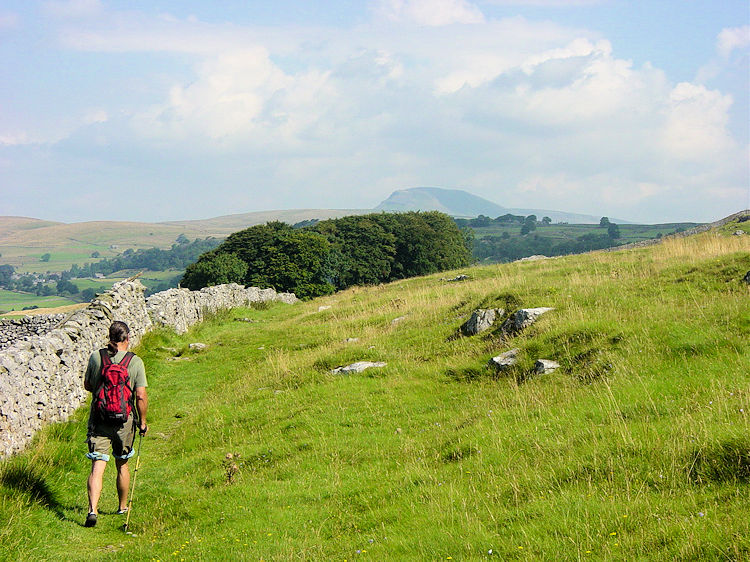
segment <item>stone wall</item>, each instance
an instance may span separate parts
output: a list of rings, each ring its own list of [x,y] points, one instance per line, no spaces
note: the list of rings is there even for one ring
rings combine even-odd
[[[54,314],[52,315],[43,315],[27,316],[16,319],[0,319],[0,350],[4,349],[20,339],[37,335],[43,335],[55,329],[67,316],[64,314]]]
[[[45,323],[26,320],[5,326],[7,333],[15,334],[16,339],[0,351],[0,460],[23,449],[31,440],[35,432],[48,423],[66,420],[86,400],[87,392],[83,389],[82,378],[90,353],[105,346],[108,338],[108,328],[113,320],[122,320],[130,326],[132,343],[137,344],[141,337],[154,326],[165,326],[183,334],[192,325],[203,320],[205,313],[247,305],[253,302],[278,301],[290,304],[298,301],[293,294],[277,293],[272,289],[245,288],[236,284],[220,285],[192,292],[186,289],[172,289],[144,298],[144,286],[136,280],[116,283],[112,289],[96,297],[87,307],[67,317],[53,319]]]

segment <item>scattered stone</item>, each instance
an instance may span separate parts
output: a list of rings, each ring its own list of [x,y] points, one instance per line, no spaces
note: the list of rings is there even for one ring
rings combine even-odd
[[[456,277],[448,279],[445,278],[441,278],[441,281],[448,282],[454,282],[463,281],[469,279],[469,276],[464,274],[460,274],[456,276]]]
[[[520,348],[514,348],[490,359],[489,365],[498,371],[504,371],[511,367],[517,363],[517,357],[520,351]]]
[[[509,334],[518,332],[534,324],[540,316],[554,309],[555,308],[543,307],[538,308],[520,309],[508,318],[502,327],[503,331]]]
[[[348,338],[343,341],[346,343],[355,343],[359,341],[359,338],[355,337],[353,338]]]
[[[494,323],[497,318],[503,315],[505,309],[496,309],[478,309],[473,312],[471,316],[460,328],[461,333],[466,336],[476,335],[489,329]]]
[[[391,322],[392,325],[395,325],[401,322],[406,319],[406,316],[399,316],[401,317],[394,318]]]
[[[521,259],[515,261],[521,262],[534,261],[549,259],[548,256],[542,255],[533,255],[528,257],[520,258]]]
[[[395,432],[396,434],[400,434],[402,433],[402,429],[400,428],[396,428]]]
[[[735,230],[733,234],[735,236],[742,236],[746,234],[743,230],[741,230],[737,229],[739,230]]]
[[[554,371],[560,367],[560,364],[552,360],[542,359],[538,359],[535,364],[534,371],[538,374],[545,374],[550,373]]]
[[[207,348],[207,345],[203,343],[190,343],[189,345],[189,349],[194,350],[202,350]]]
[[[360,361],[343,367],[339,367],[333,370],[332,373],[337,374],[343,374],[360,373],[369,368],[380,367],[385,367],[387,364],[384,362],[378,362]]]
[[[331,306],[329,305],[322,305],[318,307],[318,312],[320,312],[331,309]]]
[[[253,319],[245,317],[243,318],[237,318],[234,320],[241,322],[253,323],[257,323],[259,321],[254,319]]]

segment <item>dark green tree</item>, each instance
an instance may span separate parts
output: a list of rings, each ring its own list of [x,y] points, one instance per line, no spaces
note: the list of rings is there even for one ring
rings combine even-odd
[[[602,216],[604,217],[601,217],[599,224],[600,227],[607,227],[610,225],[610,221],[607,216]]]

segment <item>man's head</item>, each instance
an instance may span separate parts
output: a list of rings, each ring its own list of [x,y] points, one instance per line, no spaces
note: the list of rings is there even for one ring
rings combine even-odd
[[[118,344],[129,342],[129,329],[126,323],[119,321],[114,321],[109,328],[109,342],[108,347],[111,353],[113,354],[117,352],[119,348]]]

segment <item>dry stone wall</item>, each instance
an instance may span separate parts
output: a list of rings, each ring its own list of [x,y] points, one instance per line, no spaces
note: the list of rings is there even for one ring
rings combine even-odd
[[[201,321],[206,313],[247,305],[254,302],[277,301],[293,304],[298,299],[291,293],[277,293],[272,289],[246,288],[236,284],[220,285],[196,291],[172,289],[144,298],[144,286],[137,280],[116,283],[112,289],[98,296],[85,308],[67,317],[55,318],[47,322],[26,320],[0,327],[4,334],[11,334],[5,347],[0,349],[0,459],[22,450],[31,440],[35,432],[48,423],[66,420],[85,401],[87,393],[83,388],[82,378],[89,356],[93,351],[106,345],[111,321],[120,320],[126,322],[131,330],[131,340],[135,345],[145,333],[154,327],[169,327],[182,334],[192,325]]]
[[[4,319],[0,320],[0,350],[8,347],[18,340],[36,335],[43,335],[51,331],[59,325],[67,316],[64,314],[55,314],[53,315],[43,315],[27,316],[16,319]]]

